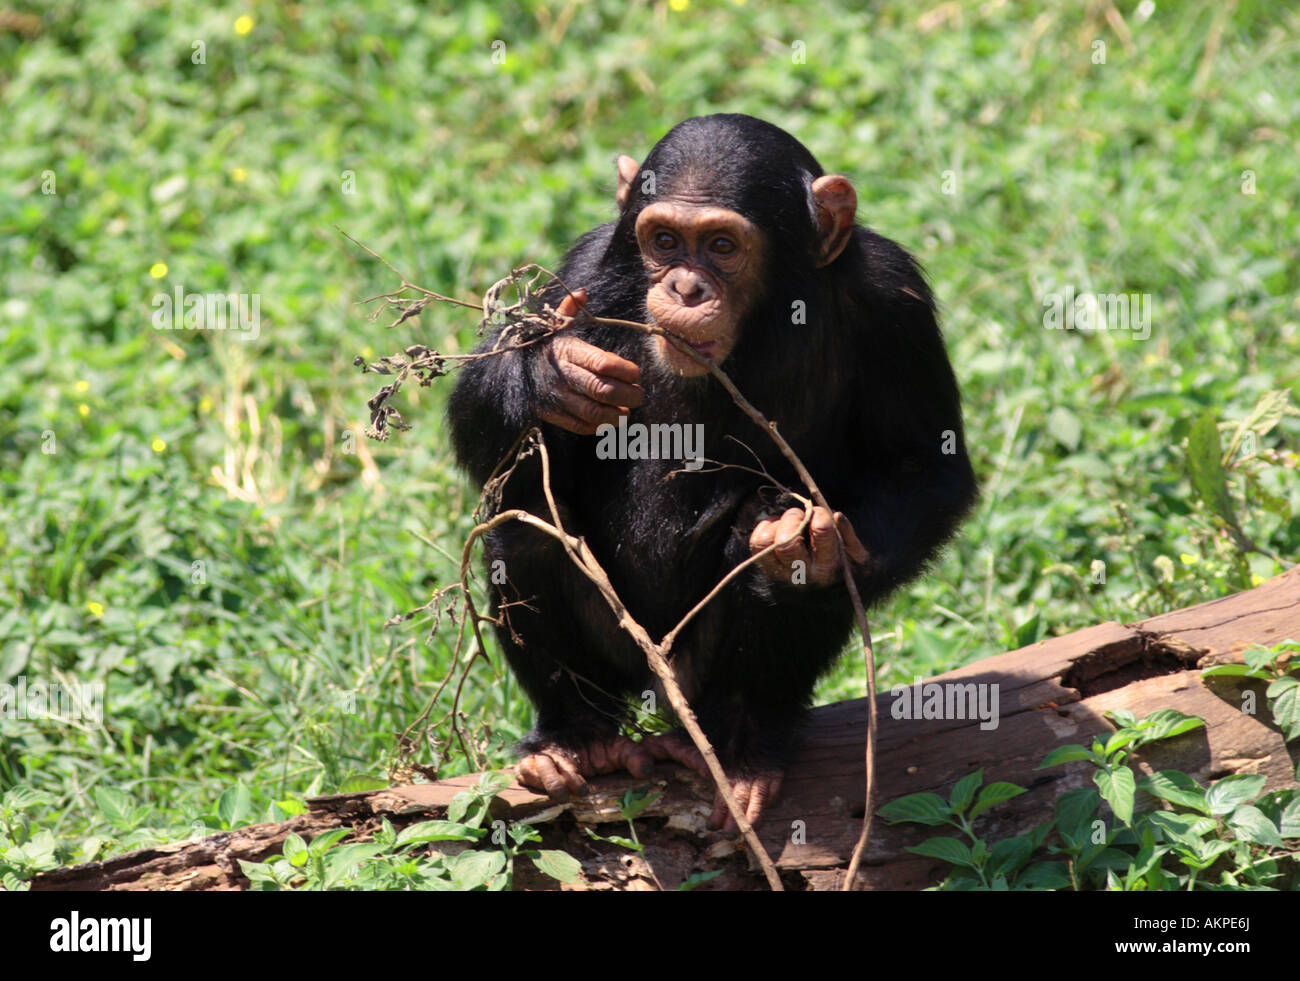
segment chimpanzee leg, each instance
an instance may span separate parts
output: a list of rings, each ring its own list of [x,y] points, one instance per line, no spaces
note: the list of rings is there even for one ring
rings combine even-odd
[[[511,667],[538,711],[534,728],[520,743],[521,760],[518,771],[521,782],[561,799],[586,788],[583,777],[625,767],[640,777],[650,775],[653,759],[637,745],[619,734],[619,725],[626,713],[625,694],[648,688],[646,667],[642,655],[622,632],[598,591],[573,567],[557,541],[522,525],[505,525],[491,533],[487,551],[490,572],[499,559],[508,584],[499,587],[493,602],[493,613],[505,619],[496,631]]]
[[[726,634],[715,650],[698,659],[694,668],[698,693],[692,701],[699,722],[716,750],[742,808],[754,819],[779,790],[782,775],[796,748],[800,729],[818,677],[833,663],[846,641],[852,615],[824,592],[820,603],[816,594],[776,606],[751,600],[733,604]],[[715,803],[712,822],[733,825],[719,796]]]

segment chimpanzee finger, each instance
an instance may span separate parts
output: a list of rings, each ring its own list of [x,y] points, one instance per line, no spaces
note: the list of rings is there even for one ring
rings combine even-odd
[[[775,540],[778,522],[774,519],[765,519],[756,523],[749,540],[750,553],[756,553],[772,545]]]
[[[590,426],[590,433],[594,433],[599,426],[605,424],[616,425],[621,413],[618,407],[601,405],[571,390],[565,390],[559,393],[559,408]]]
[[[595,435],[597,426],[572,415],[561,408],[552,408],[539,411],[538,415],[541,420],[558,426],[566,430],[582,435]]]
[[[640,386],[597,374],[572,360],[571,352],[565,352],[566,357],[558,359],[558,363],[563,379],[571,390],[592,401],[606,405],[636,407],[642,404],[645,393]]]
[[[804,517],[804,510],[797,508],[790,508],[782,515],[777,528],[775,538],[777,545],[774,554],[781,563],[787,567],[796,560],[808,561],[808,551],[799,529]]]
[[[758,776],[752,781],[748,804],[745,811],[746,820],[752,825],[756,825],[760,820],[764,811],[777,797],[782,783],[782,774]]]
[[[715,792],[713,807],[707,822],[710,827],[720,829],[730,820],[729,812],[721,792]]]
[[[602,740],[595,740],[587,746],[587,759],[592,773],[598,774],[608,772],[616,767],[611,765],[610,756],[607,750],[613,747]]]
[[[623,768],[639,779],[647,779],[653,776],[654,759],[647,747],[621,735],[611,744],[609,756],[612,769]]]
[[[838,530],[844,541],[850,559],[855,562],[860,563],[866,562],[869,557],[869,553],[858,537],[851,523],[842,512],[836,512],[834,516]]]
[[[836,580],[839,574],[839,545],[834,523],[830,514],[826,509],[818,507],[814,511],[809,527],[809,535],[812,559],[808,577],[810,581],[825,584]]]
[[[738,831],[738,826],[726,804],[725,800],[719,791],[715,797],[714,807],[709,819],[710,825],[721,829],[724,834]],[[732,781],[731,789],[740,812],[748,817],[748,809],[751,793],[751,783],[746,780]]]
[[[585,306],[587,297],[585,288],[580,288],[566,295],[561,301],[555,312],[561,318],[570,319],[576,316],[581,308]]]
[[[535,753],[522,758],[516,766],[516,773],[521,783],[535,790],[542,790],[556,801],[567,801],[571,794],[584,794],[588,786],[572,762],[561,754]]]
[[[562,361],[567,361],[586,369],[596,375],[634,385],[640,379],[640,367],[636,363],[604,349],[575,337],[557,335],[553,343],[559,345],[556,349],[557,358]]]
[[[673,760],[693,770],[702,776],[709,777],[709,771],[703,757],[683,731],[679,730],[663,736],[650,737],[642,744],[656,760]]]

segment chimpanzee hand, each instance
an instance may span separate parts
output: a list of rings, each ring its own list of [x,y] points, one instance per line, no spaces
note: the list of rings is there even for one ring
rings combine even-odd
[[[790,583],[795,581],[792,563],[802,560],[807,584],[826,586],[838,581],[841,575],[839,542],[835,532],[837,526],[842,536],[851,561],[861,563],[867,561],[868,555],[847,518],[840,512],[831,513],[825,508],[815,506],[807,531],[807,539],[796,533],[805,513],[802,508],[790,508],[779,518],[760,520],[751,534],[749,542],[751,553],[756,553],[776,542],[789,538],[757,563],[760,570],[772,580]]]
[[[640,369],[637,364],[571,335],[559,332],[548,341],[549,375],[541,384],[536,411],[540,419],[580,435],[593,435],[601,424],[617,424],[618,418],[642,403],[644,392],[638,384]],[[585,289],[566,296],[555,312],[562,318],[574,318],[586,300]]]

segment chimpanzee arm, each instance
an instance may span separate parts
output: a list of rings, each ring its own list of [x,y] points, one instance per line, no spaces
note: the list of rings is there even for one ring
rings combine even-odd
[[[854,563],[859,590],[866,603],[877,601],[920,573],[968,512],[975,498],[975,483],[963,440],[959,394],[935,316],[930,292],[914,262],[900,246],[860,229],[858,239],[847,253],[835,287],[847,306],[829,354],[824,356],[827,403],[844,401],[847,411],[829,416],[823,427],[822,449],[807,462],[832,508],[844,512],[867,553],[866,562]],[[765,576],[757,571],[748,581],[755,592],[777,603],[833,603],[844,594],[838,575],[830,586],[798,585],[791,575]],[[752,508],[740,513],[727,558],[743,559],[755,519]]]
[[[559,370],[549,339],[464,363],[448,405],[448,417],[458,461],[480,485],[485,482],[525,427],[540,424],[539,412],[553,403]],[[613,224],[599,227],[583,237],[566,256],[558,274],[566,286],[575,290],[599,285],[589,281],[612,230]],[[542,296],[544,301],[557,308],[565,294],[555,288]],[[497,330],[474,349],[476,354],[492,350],[498,335]],[[554,427],[547,427],[548,442],[562,443],[565,437]],[[582,336],[585,332],[573,328],[574,335]]]

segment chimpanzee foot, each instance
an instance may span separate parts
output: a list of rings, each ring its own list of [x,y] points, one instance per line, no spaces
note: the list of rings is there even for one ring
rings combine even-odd
[[[759,823],[765,807],[777,798],[783,779],[783,771],[770,771],[732,780],[731,788],[739,806],[751,826]],[[715,797],[713,809],[708,822],[715,827],[721,826],[724,833],[737,830],[737,824],[728,809],[722,796],[719,792]]]
[[[740,808],[751,825],[757,824],[765,807],[776,798],[782,783],[783,770],[768,770],[745,776],[730,777],[732,791]],[[707,778],[710,774],[702,756],[682,729],[666,735],[648,738],[642,743],[657,760],[671,759],[693,770]],[[738,827],[729,812],[721,794],[716,793],[709,824],[729,833]]]
[[[624,736],[593,740],[573,748],[554,742],[544,743],[535,751],[521,758],[516,767],[517,778],[524,785],[547,794],[554,800],[565,801],[573,794],[581,795],[587,793],[588,785],[584,778],[623,769],[642,780],[653,776],[654,757],[645,747]]]

